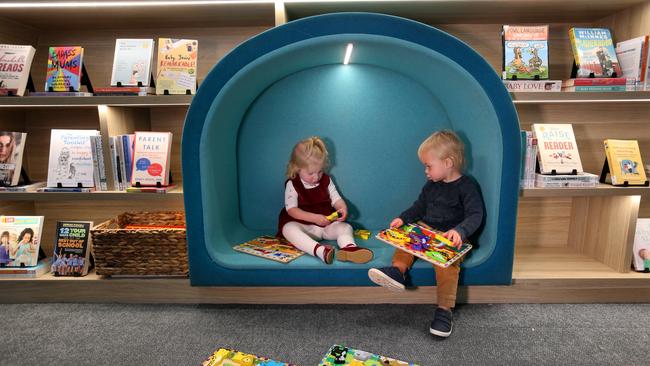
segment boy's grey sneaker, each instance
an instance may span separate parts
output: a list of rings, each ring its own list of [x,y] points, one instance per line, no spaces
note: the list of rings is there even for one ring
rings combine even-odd
[[[370,280],[376,284],[381,286],[389,290],[398,292],[405,290],[405,283],[406,281],[405,276],[398,268],[393,266],[394,267],[373,268],[369,269],[368,274]]]
[[[437,336],[446,338],[451,334],[452,330],[452,312],[438,307],[435,312],[434,318],[432,322],[430,328],[430,333]]]

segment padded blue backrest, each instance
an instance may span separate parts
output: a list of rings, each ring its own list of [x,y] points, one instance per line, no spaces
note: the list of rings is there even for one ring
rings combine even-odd
[[[376,242],[376,260],[366,266],[326,266],[311,258],[301,258],[288,266],[234,252],[232,246],[260,234],[275,233],[278,213],[283,203],[283,174],[291,148],[301,139],[315,134],[325,138],[332,155],[331,173],[351,208],[351,221],[358,226],[378,231],[413,202],[425,181],[422,167],[415,154],[420,142],[435,130],[450,127],[466,142],[467,172],[480,183],[486,206],[486,222],[479,238],[480,246],[465,263],[464,283],[489,284],[510,283],[519,169],[519,126],[511,100],[498,77],[486,62],[465,44],[443,32],[415,22],[383,15],[353,13],[319,16],[290,23],[261,34],[236,48],[213,69],[203,82],[188,112],[183,138],[183,169],[192,283],[203,285],[237,284],[250,285],[357,285],[368,284],[365,272],[370,265],[388,264],[391,251]],[[431,283],[431,266],[421,266],[413,275],[424,284]],[[341,64],[347,42],[355,45],[350,66]]]

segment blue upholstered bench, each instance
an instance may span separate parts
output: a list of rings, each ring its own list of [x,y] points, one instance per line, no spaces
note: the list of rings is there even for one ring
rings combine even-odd
[[[393,249],[375,239],[357,242],[374,250],[375,258],[368,264],[335,263],[328,266],[308,254],[287,265],[236,252],[232,246],[262,234],[275,234],[278,213],[283,204],[284,171],[292,146],[301,139],[316,134],[326,140],[332,156],[331,174],[350,207],[352,224],[377,232],[415,200],[426,178],[416,153],[419,143],[436,129],[451,128],[466,142],[467,172],[480,183],[486,206],[486,223],[478,239],[480,245],[463,264],[462,284],[510,284],[511,278],[518,189],[520,145],[518,119],[510,98],[496,73],[481,56],[461,41],[435,28],[397,17],[363,13],[341,13],[308,18],[277,27],[246,41],[221,60],[205,78],[188,112],[183,133],[182,155],[191,280],[192,285],[317,286],[371,285],[366,274],[368,267],[389,265]],[[433,285],[432,267],[420,260],[411,271],[415,285]],[[342,65],[346,44],[355,44],[350,65]]]

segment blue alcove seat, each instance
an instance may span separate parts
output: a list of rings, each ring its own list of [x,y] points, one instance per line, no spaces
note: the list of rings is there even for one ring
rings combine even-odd
[[[324,138],[330,150],[332,163],[330,172],[350,207],[350,223],[377,233],[416,199],[426,178],[416,153],[420,142],[437,129],[454,129],[466,144],[467,173],[480,184],[486,207],[486,222],[477,240],[480,245],[463,264],[461,284],[509,284],[511,280],[519,175],[519,124],[512,102],[500,79],[485,60],[463,42],[434,28],[399,17],[364,13],[339,13],[303,19],[269,30],[238,46],[215,66],[202,83],[187,114],[182,140],[182,157],[191,282],[195,285],[293,286],[350,286],[371,285],[366,274],[369,267],[389,265],[393,248],[374,239],[356,242],[373,250],[376,257],[368,264],[335,263],[328,266],[308,254],[287,265],[236,252],[231,247],[259,235],[275,233],[278,213],[283,204],[284,170],[293,144],[313,134]],[[419,260],[411,271],[415,285],[434,285],[432,266]],[[349,65],[342,64],[347,43],[355,45]]]

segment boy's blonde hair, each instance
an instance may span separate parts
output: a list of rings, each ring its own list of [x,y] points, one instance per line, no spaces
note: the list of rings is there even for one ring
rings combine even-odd
[[[287,166],[286,175],[288,179],[294,179],[300,169],[306,168],[311,164],[318,163],[322,164],[324,170],[329,165],[328,152],[325,143],[320,137],[312,136],[297,143],[293,149],[291,155],[290,160]]]
[[[454,132],[450,130],[442,130],[434,133],[422,142],[418,150],[418,155],[421,160],[423,155],[431,151],[435,153],[440,160],[450,158],[457,170],[461,170],[465,167],[464,148],[464,144]]]

